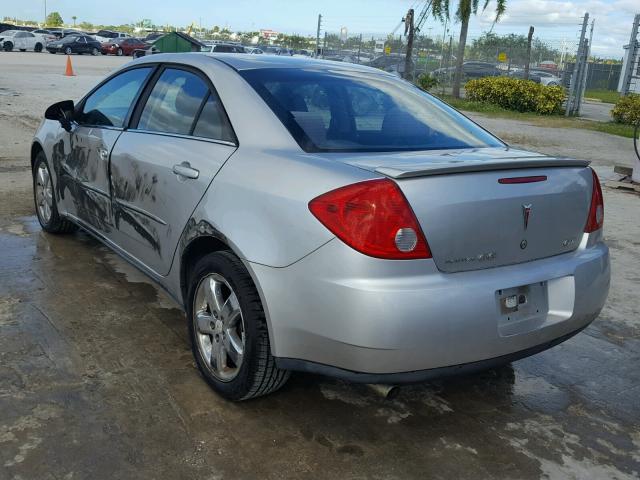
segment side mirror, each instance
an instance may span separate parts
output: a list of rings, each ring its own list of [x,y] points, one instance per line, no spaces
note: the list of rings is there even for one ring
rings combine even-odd
[[[67,100],[55,103],[47,108],[45,112],[45,118],[49,120],[54,120],[59,121],[61,125],[67,132],[71,131],[71,122],[74,117],[75,108],[73,100]]]

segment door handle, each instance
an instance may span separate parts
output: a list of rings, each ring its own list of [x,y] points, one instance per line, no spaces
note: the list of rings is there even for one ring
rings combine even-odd
[[[173,173],[181,177],[189,179],[197,179],[199,176],[199,170],[192,168],[188,162],[181,162],[183,163],[174,165],[172,169]]]

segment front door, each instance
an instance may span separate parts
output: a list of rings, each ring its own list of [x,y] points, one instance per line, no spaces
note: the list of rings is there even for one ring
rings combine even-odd
[[[219,169],[236,149],[236,139],[218,97],[206,78],[196,71],[167,67],[161,72],[145,103],[134,116],[132,128],[121,135],[111,155],[111,173],[115,230],[114,239],[119,246],[150,269],[161,275],[168,274],[178,241],[185,225]]]
[[[13,38],[14,42],[14,49],[19,50],[23,50],[28,48],[27,45],[26,32],[17,32],[14,36]]]
[[[68,134],[63,134],[62,140],[54,147],[53,163],[57,178],[56,195],[64,210],[102,233],[108,233],[113,225],[110,195],[109,168],[109,155],[122,131],[133,104],[153,67],[146,67],[126,71],[110,79],[94,91],[80,104],[73,130]]]

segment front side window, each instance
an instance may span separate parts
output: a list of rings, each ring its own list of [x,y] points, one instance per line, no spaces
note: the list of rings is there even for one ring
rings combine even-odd
[[[191,134],[196,118],[200,111],[203,104],[209,93],[208,87],[202,79],[191,72],[175,69],[166,69],[161,75],[153,88],[140,117],[137,129],[149,131],[187,135]]]
[[[86,100],[79,118],[81,124],[100,126],[123,127],[128,113],[134,100],[137,96],[152,69],[153,68],[138,68],[127,71],[113,78],[93,92]]]
[[[390,151],[454,149],[504,146],[500,141],[445,104],[415,87],[394,77],[374,72],[339,70],[281,69],[256,69],[246,70],[239,72],[265,101],[305,151]]]

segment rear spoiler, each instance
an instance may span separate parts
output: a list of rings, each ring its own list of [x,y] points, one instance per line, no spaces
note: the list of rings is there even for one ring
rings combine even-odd
[[[502,170],[554,167],[587,167],[591,161],[566,158],[558,158],[542,156],[538,157],[502,158],[490,160],[466,161],[431,162],[376,168],[376,172],[395,179],[401,179],[435,175]]]

